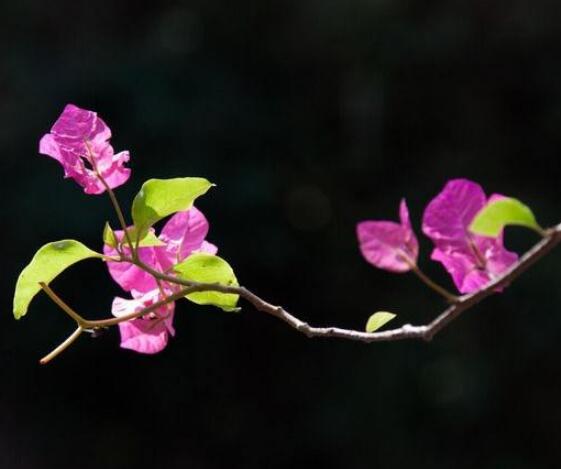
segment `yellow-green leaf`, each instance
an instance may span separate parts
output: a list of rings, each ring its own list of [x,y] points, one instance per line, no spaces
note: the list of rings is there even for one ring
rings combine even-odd
[[[108,222],[105,223],[103,234],[103,240],[104,244],[109,246],[113,248],[116,248],[119,244],[116,236],[113,230]]]
[[[499,236],[501,232],[506,225],[516,225],[526,227],[535,230],[541,234],[542,230],[530,208],[516,199],[512,198],[502,198],[488,204],[481,210],[476,215],[469,228],[474,233],[485,236],[494,237]]]
[[[149,230],[143,238],[139,242],[138,246],[141,247],[159,247],[167,245],[159,239],[152,230]]]
[[[381,311],[382,312],[377,312],[370,316],[367,322],[366,327],[366,332],[372,333],[377,330],[395,318],[397,316],[394,314],[389,312]]]
[[[39,283],[42,282],[48,284],[61,273],[70,266],[80,261],[90,258],[103,258],[102,255],[91,250],[81,243],[74,240],[63,240],[56,242],[50,243],[39,249],[31,261],[24,269],[19,276],[16,286],[13,303],[13,313],[16,319],[19,319],[26,314],[29,306],[32,300],[41,289]]]
[[[206,193],[213,184],[204,178],[189,177],[185,178],[163,179],[152,179],[145,182],[133,201],[132,210],[132,217],[137,231],[137,237],[142,238],[146,231],[154,224],[160,220],[176,212],[187,210],[191,207],[196,198]]]
[[[109,223],[106,223],[103,234],[103,240],[105,244],[115,249],[120,244],[128,245],[125,237],[119,242],[115,233],[110,226]],[[138,247],[150,247],[165,246],[165,243],[160,240],[152,229],[147,230],[149,231],[145,231],[143,238],[138,242]],[[127,227],[127,231],[131,239],[137,239],[137,231],[135,227]]]
[[[142,238],[138,243],[138,247],[148,247],[165,246],[165,243],[160,240],[155,234],[155,232],[153,229],[149,229],[142,234]],[[132,240],[136,240],[138,238],[139,234],[135,226],[127,228],[129,235]],[[126,239],[122,239],[122,243],[126,246]]]
[[[195,282],[217,284],[228,286],[238,286],[238,282],[232,269],[226,261],[217,256],[205,253],[197,253],[190,256],[183,262],[174,267],[180,278]],[[213,291],[205,291],[203,292],[198,292],[187,295],[186,298],[195,303],[202,305],[213,305],[219,307],[225,311],[238,311],[237,304],[239,297],[237,294],[224,293]]]

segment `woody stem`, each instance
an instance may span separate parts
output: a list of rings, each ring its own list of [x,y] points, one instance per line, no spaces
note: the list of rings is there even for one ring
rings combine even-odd
[[[431,280],[418,267],[411,265],[412,269],[422,281],[453,303],[430,323],[418,326],[406,324],[398,328],[370,333],[335,327],[315,327],[292,315],[282,307],[269,303],[244,287],[192,282],[157,272],[137,259],[122,257],[120,261],[134,264],[161,280],[185,286],[181,291],[140,311],[121,317],[102,320],[88,320],[81,317],[68,306],[45,284],[41,285],[51,298],[69,314],[78,324],[78,329],[63,343],[43,359],[42,364],[47,362],[62,352],[76,340],[84,329],[107,327],[146,315],[171,302],[182,298],[191,293],[205,291],[213,291],[238,295],[254,306],[257,310],[278,318],[299,332],[309,337],[338,338],[366,342],[366,343],[410,339],[430,340],[439,332],[460,316],[464,312],[476,305],[502,287],[510,283],[553,249],[561,242],[561,223],[545,231],[545,237],[528,251],[513,265],[478,291],[458,298]]]
[[[83,328],[79,325],[76,330],[63,342],[51,352],[40,360],[40,364],[44,365],[48,363],[59,355],[77,340],[83,331]]]
[[[123,316],[100,320],[93,320],[85,319],[77,313],[69,306],[48,286],[42,283],[41,286],[50,299],[68,314],[71,318],[75,320],[77,324],[82,330],[103,328],[113,326],[151,313],[162,307],[167,305],[172,302],[180,299],[192,292],[206,290],[202,287],[196,285],[184,288],[175,294],[168,296],[164,299],[138,311]]]
[[[133,244],[127,229],[127,225],[124,216],[123,212],[118,201],[114,192],[108,184],[97,167],[97,163],[93,157],[93,153],[91,148],[88,142],[84,141],[88,154],[88,158],[96,175],[104,187],[108,194],[115,211],[120,224],[125,236],[127,242],[134,256],[136,255],[134,249]]]
[[[122,228],[124,232],[127,243],[133,254],[135,256],[134,246],[132,240],[128,231],[125,219],[122,210],[114,192],[108,185],[104,179],[100,174],[100,179],[106,190],[108,194]]]
[[[449,303],[453,303],[457,302],[459,297],[450,292],[446,289],[435,282],[422,271],[417,265],[412,265],[412,272],[424,283],[430,288],[435,291],[446,299]]]

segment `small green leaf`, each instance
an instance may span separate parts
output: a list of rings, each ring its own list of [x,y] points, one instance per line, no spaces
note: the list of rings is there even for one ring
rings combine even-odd
[[[105,223],[103,234],[103,240],[104,244],[109,246],[113,248],[116,248],[119,244],[115,234],[108,222]]]
[[[209,181],[203,178],[198,178],[188,177],[188,178],[162,179],[151,179],[144,183],[140,191],[136,196],[133,202],[132,209],[132,217],[136,228],[140,237],[154,224],[158,221],[176,212],[187,210],[191,207],[196,198],[206,193],[212,185]]]
[[[138,247],[152,247],[165,246],[166,244],[159,239],[155,234],[154,230],[149,229],[143,233],[143,237],[138,243]],[[127,230],[131,239],[133,240],[137,239],[138,235],[138,230],[134,226],[127,229]],[[123,239],[122,242],[126,247],[126,239]]]
[[[474,233],[485,236],[494,237],[498,237],[505,225],[516,225],[526,227],[535,230],[541,234],[543,230],[537,222],[530,208],[516,199],[512,198],[502,198],[488,204],[476,215],[469,228]]]
[[[125,237],[123,237],[120,244],[115,234],[108,222],[106,223],[103,234],[103,238],[104,244],[108,245],[111,247],[116,248],[119,244],[128,245]],[[165,246],[165,243],[160,240],[155,234],[153,230],[147,230],[145,233],[143,238],[138,242],[138,247],[154,247]],[[136,239],[137,235],[137,231],[135,226],[127,228],[127,230],[131,239]]]
[[[79,242],[74,240],[63,240],[56,242],[50,243],[39,249],[31,261],[24,269],[19,276],[16,286],[13,305],[14,306],[13,313],[16,319],[19,319],[25,315],[32,300],[41,289],[39,283],[41,282],[48,284],[61,273],[70,266],[80,261],[90,258],[103,258],[102,255],[91,250]]]
[[[366,332],[372,333],[377,330],[383,326],[396,317],[396,315],[392,313],[388,312],[380,311],[382,312],[377,312],[370,316],[366,325]]]
[[[190,256],[184,261],[174,267],[180,278],[191,281],[203,283],[216,283],[228,286],[239,286],[236,277],[231,267],[226,261],[219,257],[214,255],[203,253],[197,253]],[[197,304],[204,305],[213,305],[219,307],[225,311],[238,311],[237,304],[240,295],[211,291],[198,292],[187,295],[186,298]]]
[[[167,245],[159,239],[155,234],[154,232],[150,230],[140,241],[138,246],[141,247],[159,247]]]

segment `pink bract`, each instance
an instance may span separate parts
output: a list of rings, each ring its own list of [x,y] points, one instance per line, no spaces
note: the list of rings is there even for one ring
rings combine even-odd
[[[143,262],[159,272],[173,275],[172,267],[196,252],[216,253],[218,248],[205,240],[209,228],[207,219],[197,208],[193,207],[189,210],[177,213],[165,224],[159,237],[164,246],[138,248],[138,255]],[[109,271],[114,280],[125,290],[131,292],[133,299],[115,298],[113,305],[113,314],[118,317],[139,311],[163,298],[158,285],[152,276],[131,263],[121,262],[107,262]],[[156,353],[162,350],[166,345],[170,334],[174,335],[172,322],[174,303],[169,303],[170,310],[162,308],[146,317],[135,319],[119,324],[121,335],[121,346],[142,353]],[[177,285],[166,282],[160,282],[164,292],[169,296],[178,290]],[[118,256],[117,250],[105,244],[104,253],[109,256]],[[122,249],[126,255],[130,255],[130,250],[124,241]],[[116,237],[120,242],[123,238],[123,231],[116,231]]]
[[[158,238],[165,245],[152,247],[139,247],[138,252],[139,258],[146,264],[160,272],[166,272],[174,265],[182,261],[195,251],[214,254],[218,251],[215,246],[205,240],[209,227],[207,219],[195,206],[189,210],[177,213],[168,220]],[[143,270],[130,263],[122,262],[107,262],[108,269],[113,279],[126,291],[136,290],[142,292],[147,292],[158,287],[154,278]],[[117,250],[109,245],[104,245],[104,255],[111,256],[118,256]],[[130,251],[125,240],[123,247],[124,254],[130,257]],[[119,241],[123,240],[123,231],[116,231],[115,235]]]
[[[479,290],[517,261],[518,255],[504,248],[502,234],[496,238],[491,238],[473,234],[468,229],[476,214],[489,202],[501,196],[493,195],[488,200],[483,190],[477,183],[465,179],[456,179],[448,182],[443,189],[428,205],[424,212],[422,230],[432,240],[435,246],[431,258],[442,263],[452,277],[455,284],[461,293],[469,293]]]
[[[39,145],[39,152],[53,158],[62,164],[65,174],[65,178],[71,178],[84,188],[84,192],[88,194],[102,194],[106,189],[99,177],[100,174],[110,188],[115,188],[125,183],[130,178],[130,169],[123,165],[129,161],[129,152],[125,151],[115,154],[113,148],[109,142],[111,131],[102,119],[98,117],[96,112],[82,109],[72,104],[68,104],[53,126],[50,133],[44,135],[41,139]]]
[[[407,272],[416,264],[418,256],[418,242],[410,224],[409,213],[404,198],[400,204],[400,223],[388,221],[364,221],[357,224],[357,235],[360,245],[360,249],[363,256],[367,261],[378,268],[394,272]]]
[[[192,253],[196,251],[214,254],[217,252],[217,247],[205,241],[209,229],[209,225],[205,215],[195,207],[192,207],[190,210],[177,213],[166,223],[161,232],[159,239],[166,244],[164,248],[156,251],[160,264],[164,269],[168,269],[172,266],[185,259]]]
[[[173,320],[175,305],[174,303],[170,303],[165,306],[158,309],[154,312],[141,318],[135,319],[125,322],[119,324],[121,339],[121,347],[145,354],[154,354],[163,350],[166,346],[170,335],[174,336]],[[114,299],[112,310],[113,315],[117,317],[121,317],[131,313],[137,312],[164,299],[159,290],[154,291],[144,294],[133,292],[134,299],[128,300],[118,297]]]
[[[145,293],[157,288],[157,284],[153,276],[133,264],[126,262],[107,262],[109,273],[117,284],[126,291],[130,291],[134,290]],[[156,252],[160,247],[138,247],[137,252],[140,260],[144,263],[160,272],[165,270],[160,266]],[[103,251],[105,255],[113,257],[118,257],[119,255],[116,249],[108,245],[104,245]],[[131,252],[125,240],[122,246],[122,250],[125,255],[131,257]],[[123,231],[115,231],[116,239],[121,242],[124,237]]]

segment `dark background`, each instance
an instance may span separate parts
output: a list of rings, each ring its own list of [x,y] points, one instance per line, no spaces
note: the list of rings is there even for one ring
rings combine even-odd
[[[115,150],[131,150],[133,177],[117,194],[126,207],[147,177],[206,176],[219,186],[197,203],[211,221],[210,238],[234,267],[242,284],[314,324],[362,328],[369,314],[380,309],[395,311],[400,322],[426,323],[444,307],[440,299],[410,275],[394,275],[373,269],[359,256],[354,233],[355,222],[369,218],[395,219],[400,197],[407,197],[418,233],[423,208],[450,177],[469,177],[489,191],[516,196],[532,206],[544,226],[559,222],[561,166],[561,17],[556,1],[277,0],[114,2],[4,0],[0,2],[0,168],[2,180],[2,252],[0,338],[0,467],[4,469],[73,468],[367,468],[558,468],[561,452],[561,289],[561,252],[554,252],[514,285],[470,311],[430,343],[410,342],[368,345],[334,340],[311,340],[247,306],[240,316],[183,303],[176,317],[177,337],[161,355],[146,357],[119,349],[116,329],[97,339],[84,338],[50,365],[42,368],[37,360],[64,339],[74,325],[42,295],[35,300],[27,317],[17,322],[11,316],[11,298],[18,273],[44,242],[74,237],[99,250],[103,222],[114,219],[106,197],[85,196],[75,182],[63,180],[61,166],[37,153],[37,143],[68,102],[98,111],[113,129]],[[106,317],[113,296],[120,293],[100,263],[91,261],[66,272],[52,285],[68,302],[89,317]],[[453,288],[442,268],[428,260],[430,245],[423,239],[421,265],[436,279]],[[507,246],[523,252],[536,240],[530,232],[508,230]]]

